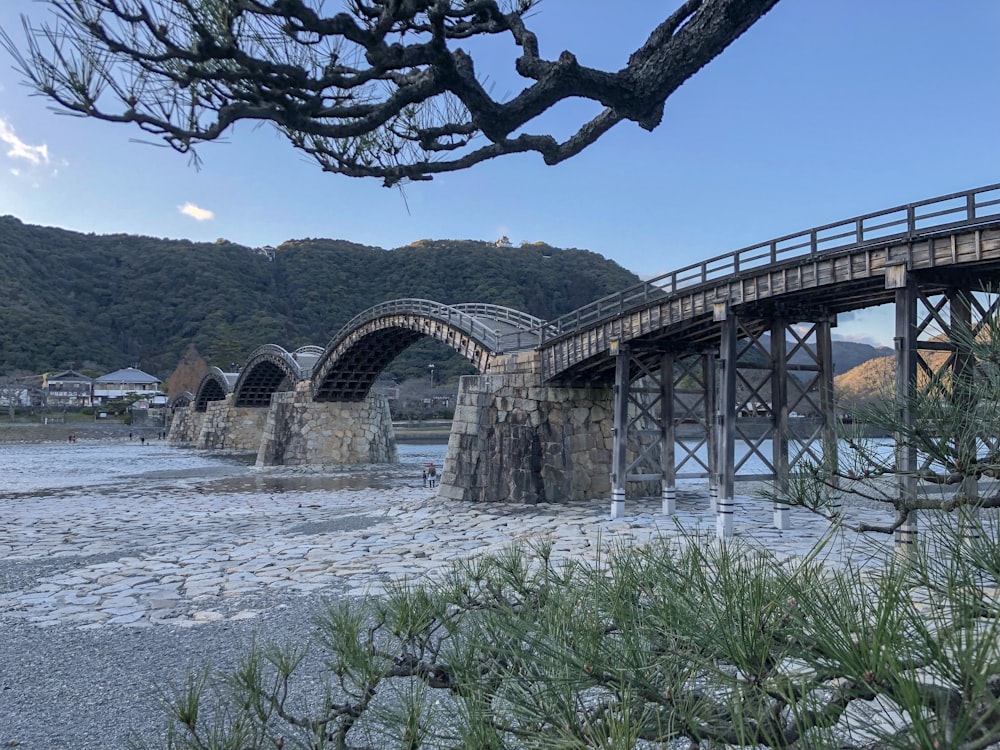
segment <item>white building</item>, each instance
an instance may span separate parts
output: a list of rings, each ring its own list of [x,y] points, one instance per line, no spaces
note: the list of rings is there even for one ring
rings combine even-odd
[[[32,406],[32,401],[29,387],[11,383],[0,384],[0,407],[4,408],[17,407],[28,407]]]
[[[151,375],[133,367],[129,367],[106,374],[95,379],[93,391],[95,403],[118,399],[131,395],[153,396],[159,394],[162,381]]]

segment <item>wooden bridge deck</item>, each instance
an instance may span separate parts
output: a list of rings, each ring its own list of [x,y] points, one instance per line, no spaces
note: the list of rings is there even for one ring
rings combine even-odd
[[[716,306],[728,303],[745,320],[757,320],[763,330],[775,316],[794,321],[808,321],[893,301],[894,290],[908,270],[917,274],[926,288],[1000,279],[1000,184],[895,208],[773,240],[696,264],[601,300],[545,325],[541,347],[543,377],[550,382],[578,383],[611,382],[614,377],[614,359],[608,355],[614,344],[629,344],[638,349],[691,353],[718,346],[720,331]]]

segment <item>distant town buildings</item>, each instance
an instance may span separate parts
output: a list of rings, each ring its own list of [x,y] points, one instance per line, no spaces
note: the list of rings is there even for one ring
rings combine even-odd
[[[42,386],[45,391],[46,403],[51,406],[74,408],[93,406],[93,379],[74,370],[67,370],[56,374],[46,374],[42,376]]]
[[[95,406],[122,399],[140,397],[132,404],[133,408],[167,405],[168,397],[162,390],[163,381],[135,367],[128,367],[93,378],[71,369],[60,372],[6,379],[0,386],[0,407],[9,407],[13,401],[16,407],[44,407],[60,409],[77,409]]]
[[[94,403],[99,404],[106,401],[115,400],[135,395],[139,395],[153,397],[159,393],[162,382],[157,378],[134,367],[128,367],[107,374],[94,379],[93,393]]]

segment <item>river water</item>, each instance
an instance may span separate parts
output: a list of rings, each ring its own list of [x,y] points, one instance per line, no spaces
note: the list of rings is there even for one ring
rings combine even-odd
[[[447,447],[445,443],[399,443],[398,463],[320,472],[282,467],[254,468],[252,455],[200,451],[172,446],[162,441],[121,439],[82,440],[76,443],[49,442],[0,444],[0,503],[18,498],[41,497],[67,500],[81,496],[146,496],[157,493],[186,491],[266,493],[270,492],[357,489],[382,489],[421,481],[422,470],[432,461],[441,471]],[[765,469],[760,460],[752,455],[740,470],[744,474],[762,473]],[[765,456],[770,454],[769,440],[757,448]],[[705,479],[682,480],[682,484],[705,485]],[[698,471],[697,467],[684,467],[683,471]],[[705,450],[702,446],[698,454],[703,461]]]
[[[197,485],[205,489],[268,491],[299,489],[332,490],[353,487],[380,488],[420,476],[423,467],[432,462],[442,467],[447,445],[442,443],[398,444],[398,464],[324,473],[296,472],[281,468],[259,470],[252,466],[253,457],[249,455],[230,455],[173,447],[161,441],[149,440],[144,444],[125,439],[82,441],[71,443],[0,444],[0,501],[32,496],[69,497],[79,493],[120,494],[130,492],[148,493],[163,489]]]

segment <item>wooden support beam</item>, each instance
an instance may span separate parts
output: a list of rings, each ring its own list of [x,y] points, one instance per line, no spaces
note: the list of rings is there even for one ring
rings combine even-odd
[[[816,327],[816,342],[820,370],[819,385],[819,393],[820,407],[823,421],[822,436],[822,449],[824,468],[831,482],[837,484],[836,473],[839,467],[838,448],[837,418],[834,394],[834,365],[832,349],[832,329],[835,323],[835,316],[822,319]],[[840,517],[842,505],[842,497],[835,489],[831,496],[833,504],[830,508],[831,519],[835,524]]]
[[[721,540],[733,536],[735,503],[734,493],[735,477],[735,430],[736,408],[737,342],[738,318],[726,303],[721,327],[720,358],[722,368],[719,404],[717,466],[719,494],[716,513],[717,535]]]
[[[788,399],[787,321],[777,317],[772,322],[770,339],[771,375],[771,409],[774,422],[772,434],[772,464],[774,468],[776,489],[781,492],[787,489],[789,468],[788,453],[789,416]],[[775,502],[773,508],[773,521],[776,528],[780,530],[790,529],[790,510],[788,504]]]
[[[975,375],[975,359],[970,347],[973,343],[971,289],[953,289],[947,291],[950,320],[949,338],[954,348],[953,371],[953,386],[951,390],[951,408],[961,415],[968,415],[969,422],[962,424],[956,439],[959,464],[967,467],[976,465],[978,448],[977,434],[974,428],[976,411],[974,379]],[[969,540],[978,537],[980,528],[978,508],[976,506],[979,493],[979,484],[975,475],[969,475],[964,478],[958,490],[964,502],[960,509],[960,533]]]
[[[905,282],[895,288],[895,334],[894,341],[896,372],[895,395],[899,419],[906,429],[912,430],[914,419],[913,400],[916,392],[918,351],[917,346],[917,308],[918,290],[914,278],[907,273]],[[897,490],[899,499],[905,503],[916,499],[916,485],[917,455],[916,448],[903,433],[896,433],[895,463],[897,474]],[[896,549],[902,556],[912,556],[915,552],[918,529],[916,511],[910,511],[905,522],[896,533]]]
[[[630,352],[627,346],[621,346],[616,356],[614,397],[612,468],[611,481],[612,492],[611,507],[611,518],[624,517],[627,459],[628,413],[630,378]]]
[[[674,378],[674,354],[666,353],[661,356],[660,375],[661,397],[661,412],[660,417],[662,429],[661,442],[661,462],[662,478],[661,483],[663,514],[672,515],[676,508],[676,472],[675,439],[676,441]]]
[[[709,479],[709,497],[710,511],[714,513],[717,509],[718,487],[718,401],[717,397],[718,389],[716,359],[716,353],[712,351],[707,351],[702,354],[705,394],[705,416],[708,433],[707,450],[707,460]]]

